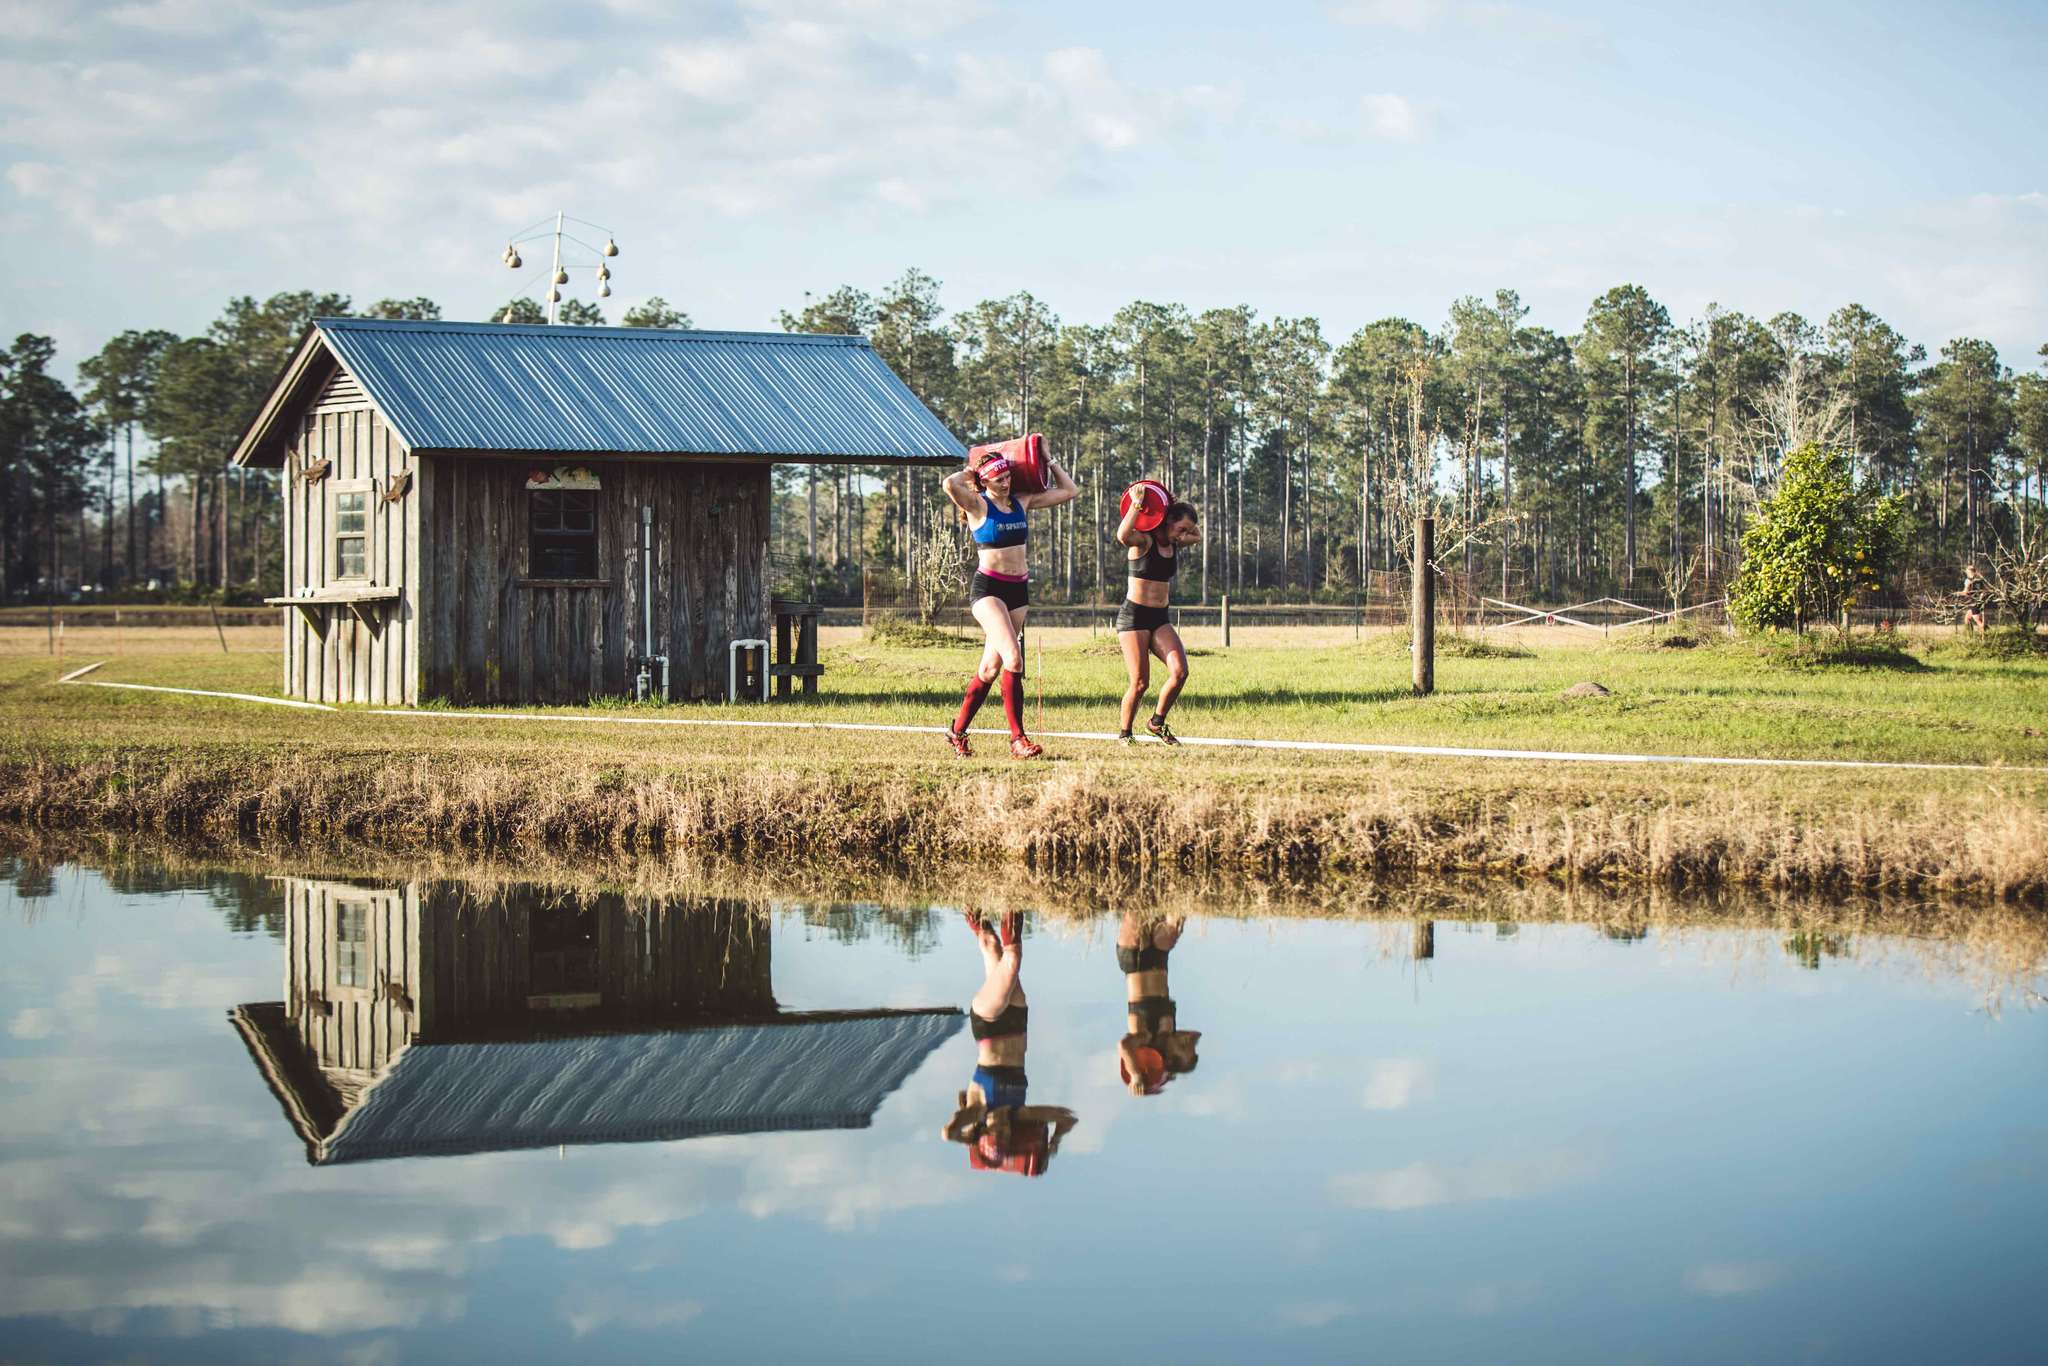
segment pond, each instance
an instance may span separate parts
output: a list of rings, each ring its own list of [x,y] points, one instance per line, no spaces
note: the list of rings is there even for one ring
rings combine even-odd
[[[1486,890],[1444,891],[1428,919],[1233,915],[1164,922],[990,908],[978,926],[958,909],[584,893],[518,883],[121,871],[0,861],[0,1337],[7,1359],[450,1361],[523,1359],[1239,1361],[1258,1360],[2039,1361],[2048,1202],[2048,1033],[2038,952],[1876,933],[1787,932],[1763,914],[1744,924],[1544,923],[1508,918]]]

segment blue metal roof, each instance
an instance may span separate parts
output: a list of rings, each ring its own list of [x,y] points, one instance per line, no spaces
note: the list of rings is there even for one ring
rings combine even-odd
[[[960,1011],[925,1013],[510,1042],[412,1045],[320,1145],[314,1160],[321,1164],[576,1144],[673,1140],[699,1136],[867,1127],[877,1109],[962,1022]]]
[[[861,337],[326,318],[313,325],[405,441],[417,449],[599,453],[742,455],[870,461],[964,459],[965,449]]]

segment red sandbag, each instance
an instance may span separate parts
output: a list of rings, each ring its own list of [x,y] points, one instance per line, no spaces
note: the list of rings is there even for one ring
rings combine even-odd
[[[1144,505],[1135,523],[1136,529],[1149,532],[1156,529],[1163,522],[1166,509],[1172,500],[1170,492],[1159,481],[1147,479],[1134,483],[1122,496],[1119,506],[1119,518],[1128,514],[1134,497],[1142,501]]]
[[[1050,482],[1043,436],[1033,433],[1013,440],[976,446],[970,449],[967,464],[969,469],[978,469],[983,460],[996,453],[1004,456],[1012,465],[1012,488],[1017,493],[1037,493],[1045,491]]]

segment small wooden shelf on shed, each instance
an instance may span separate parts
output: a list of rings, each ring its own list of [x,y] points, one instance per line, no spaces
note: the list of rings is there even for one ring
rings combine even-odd
[[[396,602],[400,596],[400,589],[395,586],[354,585],[323,588],[307,595],[264,598],[265,605],[296,607],[312,621],[314,607],[346,605],[354,615],[368,626],[370,610],[379,610]]]

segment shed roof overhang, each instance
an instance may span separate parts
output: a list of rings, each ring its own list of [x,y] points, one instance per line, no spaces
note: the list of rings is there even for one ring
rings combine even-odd
[[[522,459],[663,459],[695,462],[953,465],[965,458],[965,449],[860,337],[403,322],[354,319],[316,319],[273,386],[232,457],[239,466],[281,467],[296,420],[337,365],[354,379],[385,423],[416,453]]]
[[[786,1012],[738,1021],[632,1032],[552,1028],[543,1036],[521,1029],[409,1045],[351,1104],[343,1100],[307,1052],[282,1003],[249,1003],[228,1016],[315,1164],[591,1143],[669,1140],[712,1135],[865,1127],[875,1111],[965,1019],[957,1008]]]

